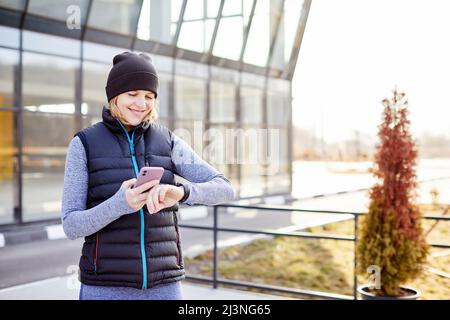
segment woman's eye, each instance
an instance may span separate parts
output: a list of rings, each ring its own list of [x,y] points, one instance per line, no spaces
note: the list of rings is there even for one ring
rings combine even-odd
[[[145,97],[150,100],[152,100],[154,98],[150,96]]]
[[[136,96],[136,93],[128,93],[129,96]]]

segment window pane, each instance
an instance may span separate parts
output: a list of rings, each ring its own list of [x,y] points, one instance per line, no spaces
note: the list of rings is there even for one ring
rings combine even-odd
[[[0,7],[4,7],[12,9],[19,11],[23,11],[25,7],[26,1],[27,0],[0,0]]]
[[[145,40],[150,40],[150,39],[165,43],[171,43],[173,38],[175,29],[172,28],[172,23],[178,21],[181,5],[181,1],[167,0],[163,1],[159,0],[144,0],[138,24],[137,38]]]
[[[65,55],[75,57],[80,57],[80,51],[81,41],[71,39],[35,32],[23,30],[23,42],[24,50],[30,50]]]
[[[211,84],[211,91],[210,114],[210,122],[212,123],[216,122],[221,123],[226,122],[235,123],[235,86],[233,85],[212,81]]]
[[[259,127],[255,125],[244,125],[245,135],[242,148],[241,173],[241,190],[240,197],[248,197],[261,195],[264,191],[265,182],[266,180],[263,175],[267,172],[261,164],[264,144],[262,142],[260,137],[263,133]],[[261,105],[261,101],[257,104]]]
[[[265,66],[267,59],[270,43],[270,33],[269,0],[258,0],[256,6],[255,13],[252,22],[244,56],[244,62],[261,66]]]
[[[30,221],[54,218],[59,218],[61,214],[61,201],[64,177],[64,167],[65,155],[42,157],[43,156],[23,155],[23,217],[25,221]]]
[[[205,6],[207,2],[202,0],[188,0],[184,17],[184,21],[182,24],[180,34],[177,45],[182,48],[200,52],[204,52],[209,50],[211,40],[216,20],[211,18],[217,17],[218,12],[217,10],[214,15],[211,15],[212,9],[216,10],[220,7],[213,5],[213,8],[212,8],[208,9],[208,19],[205,15]],[[195,21],[188,21],[193,20]]]
[[[17,66],[18,62],[18,51],[14,50],[4,49],[0,49],[0,57],[1,55],[0,64],[0,109],[3,107],[14,107],[14,70]]]
[[[222,16],[235,15],[243,14],[242,13],[242,9],[243,3],[242,5],[242,0],[227,0],[225,2],[222,14]]]
[[[0,111],[0,191],[0,224],[10,223],[13,221],[14,203],[14,196],[17,192],[17,189],[15,193],[16,183],[15,176],[16,178],[15,167],[17,150],[14,138],[14,120],[15,113],[6,111]]]
[[[220,5],[221,0],[209,0],[206,2],[207,8],[207,13],[208,17],[212,18],[217,16]],[[225,4],[226,6],[226,1]]]
[[[266,166],[266,170],[270,183],[268,183],[268,193],[280,193],[289,192],[290,190],[289,160],[288,155],[288,148],[290,141],[287,129],[275,129],[279,131],[278,132],[278,138],[274,142],[278,144],[272,148],[274,149],[270,152],[271,160]]]
[[[187,0],[187,3],[184,16],[184,20],[201,19],[204,17],[204,0]]]
[[[177,120],[175,124],[174,133],[176,135],[183,140],[189,145],[190,145],[195,152],[201,157],[203,157],[204,143],[203,138],[204,126],[204,122],[199,120],[185,121]]]
[[[239,186],[239,182],[238,178],[239,170],[239,165],[237,159],[238,154],[237,145],[234,138],[234,134],[235,132],[232,125],[211,125],[205,133],[204,136],[204,143],[203,158],[209,163],[223,173],[232,183],[237,189]]]
[[[68,59],[25,52],[23,55],[24,68],[23,73],[23,99],[24,109],[30,111],[36,111],[60,113],[73,113],[75,109],[74,103],[75,99],[75,82],[79,67],[79,60]]]
[[[18,29],[4,26],[0,26],[0,35],[1,33],[0,41],[0,45],[15,48],[19,48],[19,31]]]
[[[264,172],[261,165],[256,164],[243,164],[241,170],[241,187],[239,197],[248,197],[262,195],[264,190],[264,186],[265,180],[263,176],[262,176]]]
[[[168,114],[169,103],[170,93],[171,95],[170,90],[172,79],[171,75],[166,74],[162,73],[159,73],[159,83],[160,83],[158,95],[157,100],[157,104],[156,104],[160,121],[164,120],[171,116],[173,116]]]
[[[205,116],[206,83],[202,80],[178,76],[175,76],[175,118],[182,120],[203,120]]]
[[[63,184],[65,159],[67,147],[77,129],[75,117],[68,115],[48,114],[24,112],[24,131],[23,180],[23,210],[24,220],[27,221],[60,217],[61,209],[61,203]]]
[[[182,25],[178,42],[179,47],[195,51],[201,52],[208,51],[210,44],[215,24],[215,20],[209,19],[207,20],[194,21],[188,22],[184,22]]]
[[[303,0],[286,0],[284,7],[284,15],[280,25],[280,28],[276,38],[273,56],[271,63],[271,67],[283,70],[286,65],[289,61],[292,48],[295,37],[296,36],[297,28],[301,13],[303,4]]]
[[[288,96],[284,96],[276,93],[269,92],[268,97],[267,113],[267,118],[269,126],[281,126],[286,127],[291,116],[289,113],[289,105]]]
[[[254,124],[259,125],[263,122],[262,109],[262,98],[263,100],[262,90],[251,88],[245,88],[245,87],[241,89],[241,120],[244,125],[249,124]]]
[[[82,114],[96,117],[101,119],[101,113],[104,105],[107,104],[107,99],[105,91],[106,80],[111,66],[101,63],[83,62],[83,63],[83,82],[82,95],[83,99],[82,106]]]
[[[79,14],[81,25],[84,25],[88,6],[88,0],[57,0],[59,1],[51,0],[30,0],[27,12],[33,14],[61,21],[65,21],[71,15],[80,13]]]
[[[85,59],[93,60],[95,61],[104,62],[112,66],[113,57],[118,54],[127,51],[131,51],[127,48],[115,47],[99,44],[89,42],[85,42],[83,46],[83,54]]]
[[[213,54],[217,56],[224,57],[229,59],[238,60],[240,57],[240,53],[242,48],[244,27],[243,22],[243,17],[228,17],[230,18],[223,17],[220,22],[217,37],[214,46]]]
[[[140,2],[139,0],[117,1],[95,0],[92,4],[91,12],[89,17],[88,26],[120,34],[132,35],[136,32],[138,17],[139,19]]]

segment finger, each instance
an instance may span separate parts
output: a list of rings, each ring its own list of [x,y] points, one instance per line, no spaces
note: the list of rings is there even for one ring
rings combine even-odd
[[[137,187],[133,190],[138,194],[142,193],[146,191],[159,183],[159,180],[154,180],[147,182],[138,187]]]
[[[158,186],[156,189],[155,187],[155,191],[152,195],[152,199],[154,208],[154,212],[153,213],[157,211],[159,206],[159,193],[160,189]]]
[[[122,185],[124,188],[128,188],[132,187],[135,184],[137,179],[136,178],[132,178],[132,179],[127,180],[122,183]]]
[[[153,194],[155,191],[155,189],[151,189],[149,193],[146,201],[149,213],[153,213],[154,209],[154,207],[152,197],[153,199]]]
[[[146,193],[142,193],[137,196],[137,199],[139,200],[137,200],[139,203],[144,201],[144,203],[147,199],[149,195],[149,192],[144,192]]]
[[[170,186],[164,186],[162,187],[161,188],[161,189],[159,193],[159,200],[160,202],[164,202],[167,191],[168,193],[169,187]]]
[[[141,200],[137,205],[140,210],[146,203],[146,200]]]

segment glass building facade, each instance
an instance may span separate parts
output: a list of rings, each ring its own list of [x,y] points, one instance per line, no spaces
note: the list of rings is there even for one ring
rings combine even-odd
[[[276,175],[270,175],[267,163],[220,163],[204,150],[209,141],[205,137],[190,144],[198,153],[229,177],[241,198],[260,197],[270,195],[289,194],[291,189],[291,83],[311,0],[40,0],[0,0],[0,225],[18,224],[59,219],[60,215],[65,159],[68,144],[76,132],[101,120],[101,111],[107,100],[104,89],[113,55],[125,51],[145,52],[151,56],[160,74],[160,92],[158,98],[159,121],[177,132],[191,135],[211,129],[224,132],[228,129],[279,129],[279,168]],[[244,144],[242,152],[247,153],[249,146]]]

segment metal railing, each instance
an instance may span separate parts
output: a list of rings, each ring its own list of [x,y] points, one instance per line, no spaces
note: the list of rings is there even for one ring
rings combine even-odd
[[[185,278],[205,282],[212,283],[213,288],[218,288],[218,284],[240,287],[251,288],[273,292],[285,293],[297,295],[329,299],[348,300],[354,300],[358,298],[357,292],[358,282],[358,277],[356,271],[356,243],[358,240],[358,218],[367,213],[320,210],[306,210],[288,206],[256,205],[222,204],[213,207],[213,227],[185,224],[178,225],[183,228],[206,230],[213,231],[213,268],[212,277],[196,275],[187,275]],[[219,278],[218,265],[219,265],[218,248],[218,232],[232,232],[237,233],[260,234],[272,236],[283,236],[300,238],[325,239],[340,241],[349,241],[354,242],[354,249],[353,292],[353,296],[326,292],[289,288],[227,279]],[[294,212],[339,214],[352,215],[354,222],[354,236],[328,235],[305,232],[272,232],[265,230],[258,229],[226,228],[219,227],[218,215],[219,213],[219,208],[232,208],[253,210],[272,211],[291,213]],[[442,216],[424,216],[423,219],[442,221],[450,221],[450,217]],[[429,243],[430,247],[443,248],[450,248],[450,245],[438,244]]]

